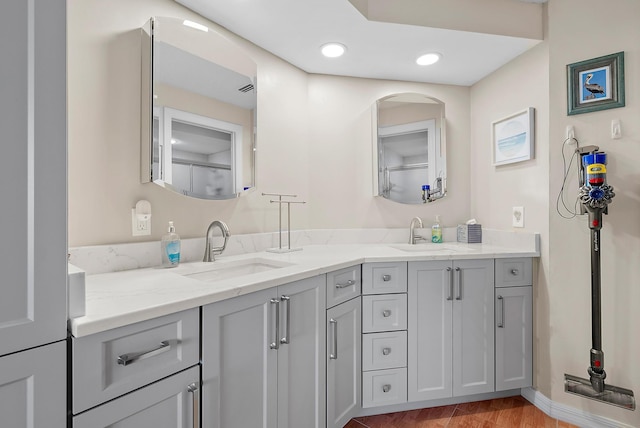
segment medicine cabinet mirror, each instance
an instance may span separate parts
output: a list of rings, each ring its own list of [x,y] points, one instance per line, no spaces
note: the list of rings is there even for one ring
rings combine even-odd
[[[378,100],[373,107],[374,135],[374,194],[396,202],[408,204],[418,204],[434,202],[446,195],[446,175],[445,122],[444,103],[436,99],[417,93],[403,93],[388,96]]]
[[[239,196],[255,187],[256,125],[257,110],[256,82],[257,68],[255,63],[233,43],[211,29],[193,22],[174,18],[154,17],[142,29],[141,182],[153,182],[181,194],[201,199],[227,199]]]

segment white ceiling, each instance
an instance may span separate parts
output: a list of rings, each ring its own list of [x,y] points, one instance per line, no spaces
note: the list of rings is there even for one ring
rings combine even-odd
[[[470,86],[541,41],[533,39],[392,23],[369,21],[347,0],[175,0],[183,5],[305,71],[311,73],[436,83]],[[321,55],[319,49],[322,44],[334,41],[347,45],[347,53],[340,58],[328,59]],[[415,64],[417,55],[434,51],[443,55],[441,61],[432,66],[422,67]],[[538,3],[546,0],[517,0]]]

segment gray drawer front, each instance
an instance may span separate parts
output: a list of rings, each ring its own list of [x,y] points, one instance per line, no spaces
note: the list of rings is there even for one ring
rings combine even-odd
[[[194,365],[199,362],[199,308],[190,310],[80,338],[72,338],[72,372],[73,398],[72,411],[76,414],[102,403]],[[117,360],[129,359],[126,365]]]
[[[496,287],[525,286],[532,286],[532,258],[510,258],[508,259],[495,259],[495,281]]]
[[[362,265],[362,290],[363,294],[374,294],[399,293],[407,291],[407,262],[385,262],[383,263],[366,263]]]
[[[327,283],[327,303],[326,301],[327,309],[358,296],[361,294],[361,265],[354,266],[327,273],[326,277]]]

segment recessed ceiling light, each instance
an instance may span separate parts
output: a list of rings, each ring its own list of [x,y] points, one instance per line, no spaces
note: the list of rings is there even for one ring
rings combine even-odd
[[[436,63],[441,57],[441,55],[437,53],[428,53],[417,58],[416,63],[419,65],[430,65]]]
[[[332,42],[322,45],[321,50],[322,54],[326,57],[330,58],[334,58],[342,56],[346,52],[346,47],[339,43]]]
[[[209,28],[201,24],[188,20],[184,20],[183,23],[183,25],[199,30],[204,32],[208,32]]]

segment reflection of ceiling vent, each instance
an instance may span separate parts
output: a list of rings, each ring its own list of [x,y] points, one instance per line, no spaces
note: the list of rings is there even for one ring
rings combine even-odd
[[[248,84],[238,89],[239,91],[244,93],[252,91],[254,89],[254,85],[252,84]]]

